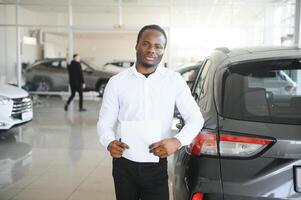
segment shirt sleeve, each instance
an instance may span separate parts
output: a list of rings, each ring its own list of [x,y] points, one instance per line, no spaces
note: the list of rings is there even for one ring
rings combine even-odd
[[[176,100],[176,105],[181,115],[185,122],[184,126],[181,130],[175,137],[180,141],[182,146],[190,144],[194,138],[199,132],[202,128],[204,123],[204,120],[199,108],[197,104],[191,94],[191,91],[184,79],[183,79],[179,73],[177,73],[177,80],[176,82],[177,86],[176,91],[177,89]]]
[[[99,117],[97,125],[97,131],[99,139],[99,141],[106,149],[110,143],[114,140],[115,140],[116,136],[114,132],[114,127],[118,117],[119,110],[119,106],[117,93],[116,88],[116,82],[112,77],[107,84],[104,93],[101,108],[99,113]]]

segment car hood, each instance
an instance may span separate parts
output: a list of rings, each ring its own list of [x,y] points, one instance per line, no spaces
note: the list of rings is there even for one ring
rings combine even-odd
[[[28,96],[28,93],[24,90],[14,86],[6,85],[1,85],[0,83],[0,96],[4,96],[10,98],[20,98]]]

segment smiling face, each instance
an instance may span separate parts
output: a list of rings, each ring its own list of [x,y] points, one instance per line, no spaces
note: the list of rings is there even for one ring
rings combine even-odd
[[[142,34],[136,46],[136,50],[137,66],[141,66],[146,68],[157,67],[161,60],[163,56],[166,42],[166,40],[163,34],[159,31],[152,29],[146,29]]]

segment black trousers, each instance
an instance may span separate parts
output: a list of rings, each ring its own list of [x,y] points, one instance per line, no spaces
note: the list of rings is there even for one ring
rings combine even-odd
[[[119,200],[168,200],[169,198],[168,182],[167,167],[167,159],[160,159],[160,163],[140,163],[131,161],[122,157],[113,159],[113,175],[115,187],[116,199]]]
[[[83,89],[81,88],[77,88],[71,87],[71,94],[69,98],[68,97],[67,105],[69,105],[75,96],[76,92],[80,93],[79,94],[79,109],[82,109],[83,107]]]

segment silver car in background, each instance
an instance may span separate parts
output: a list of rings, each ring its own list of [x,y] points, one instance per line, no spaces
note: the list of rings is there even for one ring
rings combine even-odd
[[[26,81],[24,88],[29,91],[51,91],[68,91],[69,81],[67,66],[67,62],[65,58],[55,58],[53,59],[46,59],[38,61],[31,66],[25,70],[24,76]],[[86,86],[85,91],[97,91],[101,97],[103,95],[104,89],[110,77],[111,77],[117,73],[105,70],[97,69],[91,64],[83,60],[80,61],[82,68],[85,82]]]

